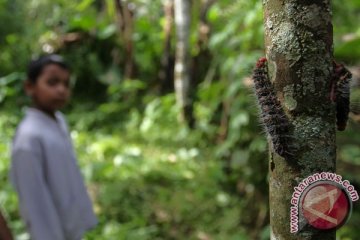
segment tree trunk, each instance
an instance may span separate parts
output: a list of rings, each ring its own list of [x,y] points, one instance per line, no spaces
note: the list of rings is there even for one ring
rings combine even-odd
[[[332,29],[330,0],[315,1],[303,0],[263,0],[264,12],[266,56],[268,60],[269,74],[279,100],[293,128],[292,134],[294,143],[298,148],[295,155],[291,161],[280,156],[270,146],[270,159],[269,163],[270,179],[270,211],[271,239],[283,240],[302,239],[330,240],[335,238],[335,231],[322,231],[309,227],[296,234],[290,233],[290,200],[295,187],[304,178],[314,173],[325,171],[334,172],[336,167],[335,124],[335,105],[331,102],[329,95],[331,82],[333,54],[332,49]]]
[[[211,7],[217,0],[202,0],[199,9],[200,14],[199,16],[198,37],[197,41],[196,48],[197,55],[193,57],[192,62],[191,71],[192,75],[191,80],[191,88],[192,90],[191,95],[195,95],[197,87],[201,81],[203,81],[210,66],[212,60],[212,56],[210,51],[208,47],[208,42],[211,32],[211,27],[209,23],[207,18],[208,12]]]
[[[165,22],[163,32],[164,30],[165,36],[164,43],[163,52],[161,60],[161,68],[159,74],[160,90],[161,94],[167,93],[173,90],[174,84],[174,57],[172,51],[172,46],[171,42],[172,30],[174,14],[174,5],[173,0],[166,0],[164,3]]]
[[[118,24],[121,40],[124,46],[125,50],[125,57],[124,78],[129,79],[134,78],[135,72],[134,53],[133,48],[134,50],[132,38],[133,30],[133,13],[130,4],[126,2],[124,6],[121,0],[115,0],[116,12]]]
[[[190,56],[190,48],[189,44],[190,30],[191,9],[190,4],[190,0],[175,0],[175,14],[176,36],[176,55],[174,75],[175,75],[175,84],[176,99],[177,103],[180,108],[180,112],[179,121],[186,123],[191,127],[194,125],[193,113],[192,108],[192,100],[189,93],[190,87],[190,68],[189,64]]]
[[[202,0],[202,4],[200,12],[199,34],[198,45],[198,46],[200,49],[205,46],[206,46],[210,35],[210,31],[211,31],[209,23],[207,19],[207,15],[210,8],[216,1],[217,0]]]

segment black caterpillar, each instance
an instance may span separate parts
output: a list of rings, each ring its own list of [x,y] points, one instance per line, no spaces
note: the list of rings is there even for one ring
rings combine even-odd
[[[268,77],[267,62],[266,58],[260,58],[257,63],[253,73],[253,78],[255,91],[260,108],[261,112],[260,117],[265,128],[267,134],[272,143],[274,151],[282,157],[287,158],[293,155],[293,151],[291,146],[290,129],[291,129],[289,120],[285,114],[279,101],[276,96],[275,91],[271,82]]]
[[[274,151],[282,157],[287,158],[292,156],[295,149],[292,144],[291,133],[291,125],[279,101],[276,96],[275,91],[271,82],[268,77],[267,62],[267,58],[260,58],[257,63],[253,73],[254,86],[261,112],[260,116],[268,136],[272,143]],[[350,81],[352,74],[341,64],[337,64],[334,60],[333,65],[332,86],[330,94],[330,97],[332,101],[336,102],[336,107],[337,129],[342,132],[346,127],[350,110]]]
[[[347,123],[350,110],[350,81],[352,77],[351,72],[346,69],[342,64],[337,64],[334,60],[333,65],[333,79],[331,92],[330,96],[332,101],[336,101],[336,108],[337,130],[341,131],[345,130]]]

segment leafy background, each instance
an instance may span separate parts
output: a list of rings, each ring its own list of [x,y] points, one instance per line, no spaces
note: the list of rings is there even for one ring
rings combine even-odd
[[[123,65],[126,61],[126,47],[117,25],[114,0],[56,0],[52,1],[40,0],[0,0],[0,23],[0,41],[0,207],[18,240],[29,238],[19,217],[17,197],[8,180],[10,142],[16,126],[23,115],[23,108],[30,102],[21,89],[28,60],[44,52],[56,52],[62,54],[72,66],[73,76],[72,82],[73,96],[72,102],[64,111],[67,115],[80,164],[100,222],[97,227],[86,235],[85,239],[133,239],[137,240],[154,239],[269,239],[267,163],[267,149],[266,140],[257,118],[257,108],[249,78],[254,63],[264,52],[263,40],[262,1],[236,0],[215,0],[205,16],[211,31],[208,40],[199,45],[199,35],[201,1],[192,1],[190,42],[192,59],[200,59],[195,69],[196,83],[194,102],[195,128],[191,129],[178,122],[174,93],[171,87],[164,92],[159,90],[162,86],[159,77],[165,38],[164,27],[166,20],[163,9],[164,1],[131,0],[121,1],[133,11],[133,32],[130,37],[134,47],[135,76],[130,79],[125,77]],[[358,174],[360,167],[360,132],[359,117],[360,109],[359,70],[360,48],[360,2],[356,0],[333,1],[334,48],[336,59],[351,67],[354,74],[352,89],[352,112],[348,130],[338,134],[338,173],[348,179],[360,191],[360,179]],[[359,239],[360,208],[356,202],[352,216],[348,223],[337,232],[338,239]],[[173,53],[175,40],[172,29],[171,44]]]

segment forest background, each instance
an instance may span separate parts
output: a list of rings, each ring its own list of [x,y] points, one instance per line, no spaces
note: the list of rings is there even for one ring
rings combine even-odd
[[[269,230],[267,142],[259,121],[257,105],[252,91],[251,72],[257,59],[264,55],[262,0],[189,0],[188,11],[178,12],[188,24],[181,26],[174,16],[179,5],[170,0],[52,0],[0,0],[0,206],[18,240],[29,239],[19,215],[17,198],[8,180],[10,143],[16,126],[23,115],[23,109],[29,102],[22,89],[27,64],[32,57],[53,52],[62,54],[70,64],[73,72],[72,84],[73,100],[64,111],[67,115],[83,175],[89,188],[99,220],[99,226],[87,234],[86,239],[129,239],[133,240],[158,239],[196,239],[200,240],[221,239],[269,239]],[[360,0],[333,1],[334,55],[338,62],[345,63],[353,73],[351,102],[352,110],[348,129],[338,134],[337,172],[347,179],[360,191],[360,31]],[[189,85],[179,89],[174,83],[179,76],[174,72],[180,41],[187,43],[185,62]],[[359,239],[360,209],[357,202],[349,222],[337,232],[338,239]],[[187,105],[184,112],[178,104],[177,91],[185,91]]]

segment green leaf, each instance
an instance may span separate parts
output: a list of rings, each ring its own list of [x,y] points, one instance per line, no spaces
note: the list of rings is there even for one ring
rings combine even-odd
[[[70,29],[81,29],[85,31],[89,31],[95,27],[96,25],[96,20],[95,16],[85,15],[78,15],[71,19],[69,25]]]
[[[76,6],[76,10],[79,11],[83,11],[89,7],[94,1],[95,0],[84,0]]]
[[[109,25],[102,29],[101,28],[97,34],[98,38],[101,39],[106,39],[114,35],[115,35],[115,34],[117,30],[117,28],[115,24],[111,24]]]
[[[359,49],[360,43],[360,37],[345,43],[340,44],[339,46],[335,47],[335,56],[338,58],[353,60],[355,60],[359,58],[360,56],[360,47]]]

